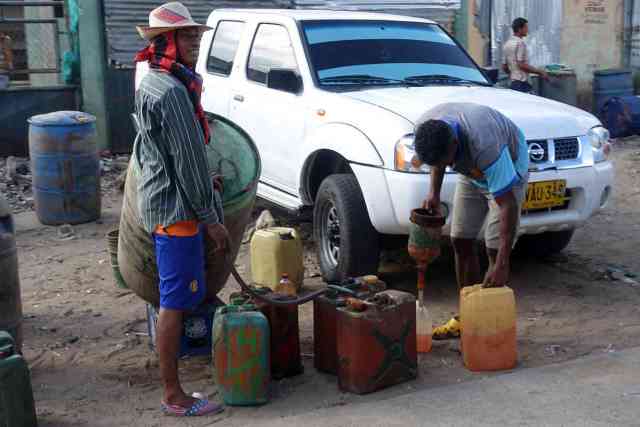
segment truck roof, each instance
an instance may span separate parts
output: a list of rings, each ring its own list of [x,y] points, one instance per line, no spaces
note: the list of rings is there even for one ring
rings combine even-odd
[[[235,16],[233,15],[250,16],[260,16],[261,18],[276,17],[287,17],[296,21],[309,20],[379,20],[403,22],[419,22],[433,24],[436,22],[430,20],[408,16],[368,12],[363,12],[339,10],[309,10],[287,9],[245,9],[221,8],[214,10],[210,16],[216,15]]]

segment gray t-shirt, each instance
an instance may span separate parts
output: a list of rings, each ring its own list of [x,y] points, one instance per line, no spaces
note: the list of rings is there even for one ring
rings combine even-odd
[[[445,121],[456,128],[461,146],[453,168],[456,172],[477,180],[483,180],[485,172],[500,159],[504,149],[507,148],[515,170],[521,179],[528,175],[528,167],[527,148],[523,133],[512,121],[496,110],[482,105],[470,103],[446,103],[438,106],[426,112],[419,120],[415,127],[431,119]]]

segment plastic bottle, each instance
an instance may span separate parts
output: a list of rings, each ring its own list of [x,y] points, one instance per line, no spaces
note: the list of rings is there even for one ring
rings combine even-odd
[[[285,295],[290,295],[294,296],[298,294],[295,285],[289,280],[289,276],[287,273],[283,273],[280,281],[276,289],[277,293]]]
[[[426,307],[419,302],[421,301],[416,301],[416,324],[417,346],[417,353],[427,353],[431,351],[432,345],[432,335],[433,331],[432,320],[429,312]]]

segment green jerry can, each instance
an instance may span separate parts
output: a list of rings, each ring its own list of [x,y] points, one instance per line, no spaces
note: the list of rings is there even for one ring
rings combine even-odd
[[[27,364],[22,356],[15,353],[14,341],[10,334],[4,331],[0,331],[0,427],[37,427],[37,422],[29,370]]]
[[[270,379],[270,330],[267,318],[252,304],[237,305],[233,304],[218,309],[215,314],[213,330],[213,357],[217,384],[225,404],[231,406],[252,406],[265,404],[269,401],[268,390]]]

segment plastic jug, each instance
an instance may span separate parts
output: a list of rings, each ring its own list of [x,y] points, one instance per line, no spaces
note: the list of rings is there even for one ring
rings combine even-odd
[[[460,310],[462,334],[461,343],[464,363],[467,368],[473,371],[492,371],[512,369],[517,364],[516,318],[516,308],[514,292],[509,287],[491,288],[482,288],[482,284],[463,288],[460,293]]]
[[[349,304],[337,309],[337,342],[338,364],[338,382],[341,390],[360,394],[368,393],[409,380],[417,377],[416,317],[415,298],[411,293],[389,290],[377,294],[364,301],[364,309],[357,304]]]
[[[267,319],[262,313],[257,310],[255,305],[231,305],[219,308],[216,312],[213,329],[213,354],[215,370],[215,375],[224,403],[231,406],[249,406],[260,405],[268,402],[268,387],[270,380],[270,331]]]
[[[37,427],[37,422],[29,370],[27,364],[22,356],[15,354],[14,342],[12,337],[6,331],[0,331],[0,425],[8,427]]]
[[[273,227],[257,231],[253,235],[250,248],[252,276],[254,283],[275,290],[285,272],[289,275],[289,279],[299,289],[303,282],[304,277],[303,254],[303,244],[296,230],[292,228]]]
[[[420,301],[416,301],[416,318],[417,340],[417,353],[427,353],[431,351],[432,347],[432,342],[433,328],[431,315],[426,306],[421,304]]]
[[[284,273],[277,287],[276,288],[276,292],[282,295],[293,296],[297,296],[297,290],[296,286],[289,278],[288,274]]]

